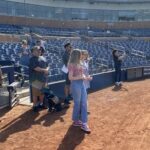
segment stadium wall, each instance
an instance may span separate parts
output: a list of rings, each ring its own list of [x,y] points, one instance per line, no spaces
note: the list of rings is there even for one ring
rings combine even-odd
[[[115,75],[114,71],[109,71],[111,72],[98,73],[100,74],[93,75],[93,79],[90,84],[91,88],[90,86],[90,91],[93,92],[104,88],[110,86],[114,84],[114,75]],[[50,88],[54,91],[55,94],[61,97],[64,97],[64,88],[65,82],[63,81],[60,82],[52,83],[49,84]],[[127,80],[126,70],[122,70],[122,79],[123,81]]]
[[[89,21],[60,21],[52,20],[38,19],[23,17],[18,17],[10,16],[0,15],[0,24],[20,25],[27,26],[34,26],[45,27],[62,28],[80,28],[78,29],[84,28],[91,27],[89,28],[106,29],[135,29],[139,28],[143,29],[150,28],[150,21],[140,22],[122,22],[112,23]]]
[[[93,79],[90,84],[91,85],[90,90],[90,92],[92,92],[103,89],[104,88],[110,86],[114,84],[114,78],[115,72],[113,71],[109,71],[111,72],[105,72],[93,75]],[[146,76],[147,77],[149,77],[150,75],[150,67],[133,67],[135,68],[130,68],[123,70],[122,71],[122,81],[142,79]],[[55,94],[60,97],[64,97],[64,86],[65,82],[64,81],[61,81],[57,82],[49,83],[49,86],[50,88],[54,93]],[[12,66],[3,66],[5,67],[1,67],[3,72],[7,74],[9,83],[10,85],[14,80],[14,67]],[[145,69],[149,69],[148,75],[147,72],[143,70]]]
[[[0,34],[0,42],[19,42],[20,40],[20,36],[14,35]]]

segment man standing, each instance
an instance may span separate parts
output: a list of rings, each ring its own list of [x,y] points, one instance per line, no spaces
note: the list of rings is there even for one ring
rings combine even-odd
[[[41,51],[39,46],[34,46],[32,49],[32,55],[33,55],[31,59],[30,60],[29,68],[30,72],[29,77],[31,86],[33,103],[33,111],[37,112],[40,105],[40,108],[44,108],[43,99],[44,101],[44,95],[45,94],[41,93],[41,89],[46,86],[46,82],[49,68],[48,69],[48,65],[46,59],[43,57],[39,55],[41,55]],[[39,97],[40,104],[36,101],[38,100],[37,97]]]
[[[114,62],[115,72],[115,85],[117,86],[121,86],[122,85],[121,80],[121,69],[122,61],[126,54],[125,53],[124,51],[123,53],[118,51],[118,50],[113,48],[112,51],[113,58]]]
[[[65,76],[65,81],[66,79],[65,84],[64,90],[65,96],[65,102],[66,104],[70,104],[69,100],[71,99],[70,85],[70,81],[68,77],[68,72],[64,72]],[[72,49],[72,47],[70,43],[67,43],[64,45],[65,51],[62,58],[63,59],[63,63],[67,69],[68,63]]]

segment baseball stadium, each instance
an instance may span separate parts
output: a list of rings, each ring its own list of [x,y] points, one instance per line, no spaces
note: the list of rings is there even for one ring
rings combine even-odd
[[[31,0],[0,0],[0,150],[104,150],[150,150],[150,111],[149,109],[150,103],[150,0]]]

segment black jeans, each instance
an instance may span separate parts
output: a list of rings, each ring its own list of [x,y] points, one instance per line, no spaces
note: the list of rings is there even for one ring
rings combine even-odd
[[[121,80],[121,66],[122,65],[118,64],[116,65],[115,66],[115,82],[120,82]]]

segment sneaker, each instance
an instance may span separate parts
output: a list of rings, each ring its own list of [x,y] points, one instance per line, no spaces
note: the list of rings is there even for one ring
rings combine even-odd
[[[33,106],[32,110],[33,108],[33,112],[38,112],[39,110],[37,106]]]
[[[65,104],[61,107],[65,108],[69,108],[70,107],[69,104],[63,103]]]
[[[64,101],[65,104],[72,104],[70,103],[68,98],[67,97]]]
[[[47,107],[43,104],[39,104],[38,108],[39,107],[41,109],[47,109]]]
[[[69,100],[73,100],[73,97],[69,94],[68,98]]]
[[[48,113],[50,113],[54,112],[54,109],[52,108],[48,108]]]
[[[82,126],[82,122],[80,121],[74,121],[73,124],[73,126],[77,126],[81,127]]]
[[[88,125],[86,124],[82,124],[81,129],[82,130],[86,133],[89,134],[91,133],[91,131]]]

